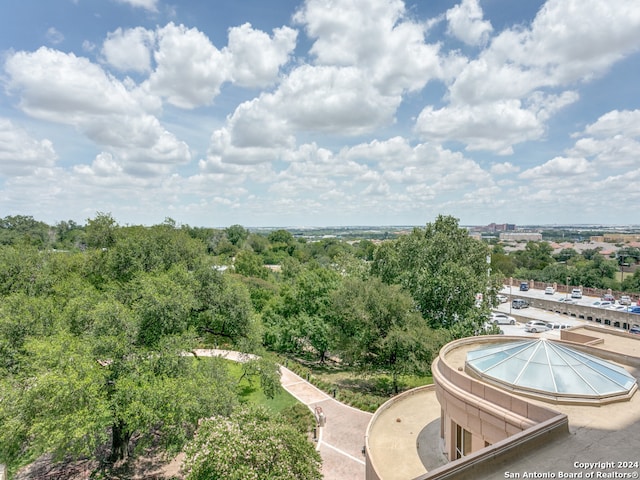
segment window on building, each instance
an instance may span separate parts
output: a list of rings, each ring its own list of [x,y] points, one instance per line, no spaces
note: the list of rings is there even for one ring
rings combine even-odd
[[[460,458],[471,453],[472,441],[472,433],[466,430],[459,425],[456,425],[456,459]]]

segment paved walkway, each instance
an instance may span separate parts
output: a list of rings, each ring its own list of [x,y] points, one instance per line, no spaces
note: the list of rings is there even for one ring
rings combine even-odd
[[[281,367],[281,381],[283,388],[304,404],[314,411],[319,407],[325,415],[326,421],[325,426],[319,430],[317,449],[323,460],[322,472],[325,480],[363,480],[365,476],[365,460],[362,453],[366,428],[373,415],[343,404],[311,384],[285,367]],[[250,356],[237,352],[209,349],[211,350],[194,350],[197,356],[220,356],[235,361],[246,361]]]

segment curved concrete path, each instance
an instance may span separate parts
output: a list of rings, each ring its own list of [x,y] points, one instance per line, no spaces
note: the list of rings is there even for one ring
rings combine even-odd
[[[365,460],[362,452],[366,428],[373,414],[359,410],[339,402],[304,379],[285,367],[280,366],[282,387],[301,402],[314,411],[319,407],[325,415],[326,421],[325,426],[319,429],[317,448],[323,460],[322,472],[325,480],[363,480],[365,476]],[[209,349],[200,349],[192,352],[199,356],[220,356],[235,361],[242,362],[255,356],[232,351]]]

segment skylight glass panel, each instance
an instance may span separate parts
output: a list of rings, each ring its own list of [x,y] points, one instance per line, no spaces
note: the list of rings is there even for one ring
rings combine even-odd
[[[467,353],[467,365],[486,378],[513,385],[516,388],[539,391],[568,396],[604,396],[627,393],[637,382],[624,368],[602,359],[544,339],[507,343],[485,347]]]

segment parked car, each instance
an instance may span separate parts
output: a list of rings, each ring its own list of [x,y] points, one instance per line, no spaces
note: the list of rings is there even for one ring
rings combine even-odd
[[[628,307],[627,311],[630,313],[636,314],[640,314],[640,306],[631,306],[629,307]]]
[[[545,290],[545,294],[550,295],[551,295],[555,294],[555,290],[554,287],[550,286],[547,286]]]
[[[525,331],[528,332],[535,333],[542,332],[550,330],[549,324],[546,323],[546,322],[533,320],[526,323],[525,327]]]
[[[520,291],[527,291],[529,290],[529,286],[528,282],[521,282],[520,287]]]
[[[492,314],[491,312],[490,322],[497,325],[498,324],[504,324],[515,325],[516,321],[515,318],[506,314],[497,312],[493,312]]]
[[[554,323],[556,322],[552,323],[549,323],[548,326],[549,326],[551,330],[559,330],[566,329],[571,327],[571,325],[559,323]]]
[[[632,303],[631,297],[627,295],[622,295],[618,301],[619,304],[622,305],[631,305]]]
[[[626,312],[628,308],[627,306],[623,305],[615,305],[613,304],[606,308],[609,310]]]
[[[566,304],[577,304],[577,302],[575,299],[568,297],[562,297],[558,299],[558,303],[559,302]]]
[[[611,294],[604,294],[601,298],[601,300],[611,302],[612,304],[616,302],[616,301],[615,297]]]
[[[635,334],[636,334],[640,335],[640,326],[636,325],[635,325],[629,329],[628,333]]]
[[[525,308],[529,307],[529,304],[526,300],[522,299],[514,299],[511,304],[512,308],[517,309]]]
[[[508,301],[508,297],[506,295],[498,294],[496,297],[499,303],[505,303]]]
[[[571,298],[577,299],[581,299],[582,297],[582,291],[579,289],[573,289],[571,293]]]
[[[612,305],[612,302],[608,301],[598,300],[596,301],[594,301],[591,306],[599,308],[604,308],[608,307]]]

